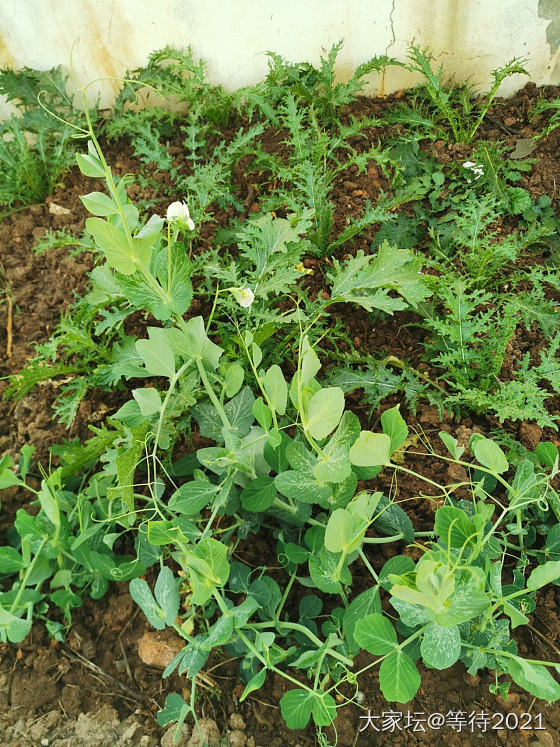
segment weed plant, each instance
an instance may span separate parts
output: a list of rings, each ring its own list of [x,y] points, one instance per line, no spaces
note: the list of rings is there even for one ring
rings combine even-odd
[[[0,177],[0,205],[11,207],[16,204],[24,205],[43,201],[46,196],[51,193],[62,175],[75,161],[75,142],[72,138],[73,129],[64,121],[74,124],[81,119],[81,111],[74,108],[72,97],[67,90],[67,80],[59,67],[43,72],[25,68],[17,72],[6,70],[0,71],[0,93],[6,97],[7,101],[14,102],[19,112],[0,123],[0,159],[3,165]],[[57,118],[53,117],[49,112],[56,112]]]

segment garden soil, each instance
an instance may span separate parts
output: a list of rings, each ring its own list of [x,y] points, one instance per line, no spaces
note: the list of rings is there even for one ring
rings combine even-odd
[[[30,745],[109,747],[173,745],[173,728],[161,729],[154,718],[169,692],[179,692],[188,699],[189,682],[175,675],[163,681],[160,672],[181,644],[173,637],[154,632],[127,593],[127,584],[114,584],[102,600],[87,599],[73,614],[74,624],[65,644],[50,640],[42,624],[35,624],[29,637],[18,646],[0,644],[0,745],[19,747]],[[361,703],[341,708],[334,727],[325,730],[330,743],[343,746],[376,744],[413,745],[436,742],[447,745],[525,744],[560,745],[560,707],[538,700],[513,685],[507,700],[488,691],[495,678],[489,671],[473,677],[459,664],[443,672],[421,668],[422,685],[412,703],[392,709],[380,696],[376,671],[366,673],[359,681]],[[47,340],[61,315],[86,288],[94,257],[86,251],[76,255],[63,248],[35,255],[30,248],[49,229],[66,228],[80,236],[86,214],[78,196],[98,188],[74,169],[46,202],[17,212],[0,222],[0,264],[10,301],[0,305],[0,394],[6,386],[6,377],[18,371],[33,354],[33,345]],[[243,687],[237,676],[237,663],[225,656],[213,658],[199,677],[198,712],[205,742],[243,747],[306,746],[317,743],[313,728],[294,733],[283,726],[278,704],[285,690],[283,678],[269,679],[263,688],[239,703]],[[121,405],[127,395],[91,392],[83,403],[70,433],[51,419],[51,407],[59,381],[40,385],[21,401],[0,400],[0,449],[17,457],[23,444],[34,444],[37,458],[48,464],[48,446],[69,437],[87,438],[90,425],[98,425]],[[371,316],[354,310],[337,312],[355,345],[365,352],[387,352],[408,360],[436,380],[438,373],[420,358],[422,330],[410,325],[414,315],[404,312],[372,325]],[[514,632],[521,653],[529,657],[560,661],[560,586],[544,589],[527,626]],[[539,93],[554,99],[560,91],[551,87],[538,91],[530,83],[512,99],[499,102],[483,125],[480,138],[506,140],[512,151],[518,139],[532,136],[527,116]],[[435,408],[423,406],[415,414],[403,412],[411,430],[418,434],[418,451],[443,428],[466,444],[472,432],[488,433],[499,424],[492,418],[445,418],[442,423]],[[531,154],[539,160],[521,183],[535,197],[549,194],[557,211],[560,203],[559,129]],[[341,222],[351,213],[360,214],[366,200],[374,201],[386,184],[373,166],[364,174],[344,173],[335,187],[336,221]],[[417,530],[431,528],[437,502],[422,494],[425,484],[401,478],[398,491]],[[558,434],[529,423],[506,423],[501,426],[530,449],[542,438],[558,443]],[[28,495],[15,488],[2,492],[0,532],[8,529],[18,508],[29,509]],[[107,146],[109,160],[119,174],[138,171],[126,141]],[[502,375],[526,353],[537,354],[540,341],[537,332],[519,338],[509,351]],[[235,179],[248,214],[258,211],[258,185],[249,181],[240,163]],[[478,727],[437,728],[437,718],[427,722],[429,714],[477,713]],[[439,161],[467,160],[473,146],[453,146],[440,141],[431,146]],[[265,565],[270,545],[262,538],[242,549],[244,561],[256,566]],[[345,114],[380,115],[389,100],[359,99]],[[410,468],[441,477],[441,464],[431,464],[428,456],[407,456]],[[328,260],[308,260],[315,274],[307,280],[313,293],[322,293],[321,279]],[[391,554],[418,552],[413,548],[384,546],[372,563],[378,570]],[[177,745],[201,745],[197,730],[185,725]],[[367,423],[368,409],[357,396],[350,397],[351,408]],[[282,148],[277,132],[264,134],[271,151]],[[356,563],[353,577],[365,587],[369,574]],[[369,249],[371,233],[357,238],[354,249]],[[131,198],[154,197],[133,186]],[[181,143],[175,143],[169,150],[181,161]],[[382,409],[397,404],[397,398],[387,398]],[[551,401],[554,414],[560,414],[558,399]],[[369,426],[375,429],[380,414],[375,412]],[[213,231],[202,237],[210,243]]]

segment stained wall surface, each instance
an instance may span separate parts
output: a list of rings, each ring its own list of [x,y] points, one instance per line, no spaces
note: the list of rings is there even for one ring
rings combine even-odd
[[[0,0],[0,66],[47,68],[60,64],[73,72],[74,88],[101,77],[120,78],[127,70],[143,65],[150,52],[167,44],[178,47],[192,46],[195,56],[206,60],[209,79],[232,89],[262,80],[267,71],[267,49],[278,53],[291,61],[317,62],[336,40],[345,39],[336,74],[343,80],[359,64],[379,53],[405,59],[407,46],[412,42],[430,47],[455,81],[469,80],[484,87],[492,70],[515,56],[527,57],[531,79],[540,84],[560,82],[560,0],[156,0]],[[383,77],[373,74],[368,83],[368,93],[387,93],[417,82],[411,73],[391,68]],[[118,89],[118,80],[101,81],[89,90],[93,99],[100,90],[102,106],[110,106]],[[505,81],[499,93],[509,95],[525,82],[518,75]]]

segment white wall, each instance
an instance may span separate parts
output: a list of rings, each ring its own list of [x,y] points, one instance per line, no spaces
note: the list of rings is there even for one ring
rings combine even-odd
[[[206,60],[209,78],[231,89],[261,80],[267,72],[266,50],[272,50],[293,61],[307,60],[316,63],[322,53],[342,37],[346,41],[338,61],[338,75],[344,79],[359,64],[374,55],[384,53],[404,59],[407,46],[411,41],[431,48],[444,64],[446,72],[458,81],[470,77],[474,83],[486,85],[490,71],[515,56],[528,56],[531,78],[539,84],[560,82],[556,48],[560,31],[560,4],[554,0],[197,0],[0,0],[0,67],[28,66],[43,69],[60,64],[68,71],[72,57],[75,87],[104,76],[122,76],[125,71],[142,65],[151,51],[167,44],[180,47],[192,45],[195,55]],[[372,75],[368,90],[372,93],[387,93],[416,82],[410,73],[389,69],[384,80]],[[117,81],[100,82],[103,105],[110,105],[119,86]],[[525,82],[518,76],[507,80],[500,91],[504,96],[515,91]]]

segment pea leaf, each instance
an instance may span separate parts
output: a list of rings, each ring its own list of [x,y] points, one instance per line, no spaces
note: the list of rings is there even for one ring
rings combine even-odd
[[[443,506],[437,510],[435,522],[435,531],[438,537],[449,547],[461,547],[475,544],[477,532],[474,523],[470,520],[465,512],[457,507],[447,506]]]
[[[370,467],[384,465],[388,464],[390,460],[391,446],[391,438],[385,434],[373,433],[370,431],[361,431],[360,436],[350,449],[350,457],[351,463],[359,467]]]
[[[239,699],[240,702],[243,702],[246,697],[252,692],[257,690],[261,688],[265,681],[266,677],[266,668],[263,668],[255,675],[251,678],[244,689],[242,694]]]
[[[336,704],[332,696],[320,690],[313,691],[300,689],[293,689],[284,694],[280,701],[281,714],[289,729],[302,729],[306,727],[312,715],[314,722],[317,726],[327,726],[333,721],[336,715]]]
[[[159,605],[163,611],[165,624],[172,626],[179,612],[180,600],[179,592],[176,580],[170,568],[164,566],[159,572],[154,589],[155,598]]]
[[[118,208],[112,199],[106,194],[99,192],[93,192],[79,197],[86,208],[92,215],[104,217],[118,213]]]
[[[365,649],[375,655],[384,655],[394,650],[398,645],[396,633],[390,621],[381,614],[375,613],[366,616],[356,623],[354,631],[354,637],[359,646]]]
[[[178,513],[188,516],[192,516],[197,514],[204,508],[212,504],[220,490],[220,486],[215,485],[205,480],[194,480],[183,484],[177,489],[170,498],[168,504],[169,508]]]
[[[440,670],[450,667],[458,660],[461,650],[461,638],[458,626],[448,627],[443,627],[436,622],[432,622],[428,626],[425,631],[421,642],[420,649],[424,662],[430,666]]]
[[[76,158],[80,171],[86,176],[96,178],[105,178],[105,171],[96,151],[92,141],[88,141],[88,154],[76,154]]]
[[[506,657],[496,657],[499,665],[502,670],[510,674],[515,683],[536,697],[552,702],[560,699],[560,685],[552,676],[545,666],[531,663],[518,656],[513,655]]]
[[[346,509],[336,509],[329,518],[326,529],[324,542],[326,549],[333,553],[338,553],[346,550],[350,545],[354,536],[355,530],[355,524],[352,516]]]
[[[159,725],[163,727],[170,723],[177,721],[177,726],[174,732],[174,739],[178,741],[184,721],[191,711],[191,706],[184,700],[180,694],[176,693],[167,695],[164,708],[159,711],[157,715],[157,721]]]
[[[382,610],[378,587],[374,586],[355,597],[345,611],[343,618],[343,628],[344,634],[350,648],[355,650],[356,644],[354,632],[356,625],[361,619],[373,613],[381,614]]]
[[[0,547],[0,569],[3,574],[10,574],[15,573],[24,567],[24,562],[22,557],[18,551],[14,548],[9,546]]]
[[[327,437],[339,423],[345,406],[343,390],[338,387],[326,387],[321,389],[312,396],[309,402],[305,427],[312,437],[319,440]]]
[[[139,406],[140,411],[143,416],[149,416],[161,410],[161,399],[158,391],[152,387],[133,390],[132,394]]]
[[[379,673],[379,680],[381,692],[386,700],[392,702],[407,703],[415,696],[419,688],[421,681],[420,675],[411,659],[402,650],[397,649],[381,662]]]
[[[171,379],[175,374],[175,363],[173,350],[163,338],[155,337],[150,339],[137,340],[135,346],[138,353],[141,357],[148,373],[154,376],[164,376]]]
[[[86,219],[86,230],[94,238],[95,242],[104,254],[110,267],[125,275],[130,275],[137,270],[139,266],[146,266],[149,262],[151,248],[140,243],[134,239],[129,239],[122,229],[101,218],[96,217]]]
[[[0,640],[4,641],[8,640],[13,643],[18,643],[24,640],[31,630],[32,624],[32,618],[24,619],[17,616],[0,606]]]
[[[560,577],[560,560],[558,561],[548,561],[534,569],[531,573],[527,582],[527,588],[532,590],[537,589],[549,583],[557,581]]]
[[[299,470],[288,470],[277,475],[275,479],[275,484],[278,491],[287,497],[301,503],[312,504],[317,503],[321,505],[327,501],[332,495],[332,489],[329,485],[323,484],[319,484],[312,474]]]
[[[405,541],[413,541],[414,537],[414,528],[410,519],[406,513],[398,504],[391,502],[383,495],[377,504],[373,526],[380,533],[389,536],[401,532]]]
[[[399,411],[398,405],[384,412],[381,416],[381,423],[384,434],[390,437],[390,453],[392,454],[405,442],[408,435],[408,428]]]
[[[282,371],[278,365],[274,364],[266,372],[262,383],[268,399],[278,414],[284,415],[286,409],[288,389]]]
[[[460,460],[465,448],[464,446],[459,447],[457,439],[453,437],[449,434],[443,431],[439,431],[439,436],[442,441],[448,450],[455,459]]]
[[[140,607],[151,625],[158,630],[163,630],[166,626],[163,611],[157,603],[147,583],[142,579],[137,578],[130,581],[129,588],[129,592],[131,597]]]
[[[471,441],[471,448],[478,462],[492,471],[497,474],[501,474],[509,469],[509,464],[501,448],[493,441],[484,437],[480,437]]]
[[[208,337],[205,330],[203,317],[199,316],[190,319],[186,324],[184,338],[183,351],[191,358],[201,360],[207,369],[214,370],[218,367],[219,359],[223,352],[222,348],[212,342]]]
[[[270,477],[264,476],[252,480],[242,492],[240,497],[242,505],[246,510],[254,512],[262,512],[267,510],[273,504],[277,494],[274,478]]]
[[[235,362],[227,367],[224,377],[226,396],[230,398],[236,395],[240,389],[243,383],[245,373],[243,368],[239,363]]]

